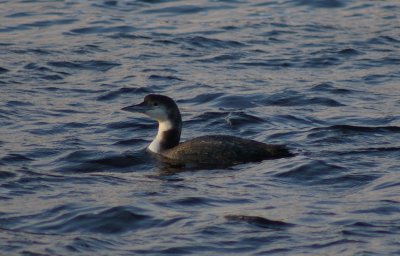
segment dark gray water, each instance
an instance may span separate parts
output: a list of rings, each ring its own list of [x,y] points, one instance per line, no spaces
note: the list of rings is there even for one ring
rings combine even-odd
[[[290,255],[400,255],[400,1],[302,0],[170,1],[166,0],[50,1],[11,1],[0,1],[0,250],[2,255]],[[239,165],[229,169],[170,172],[148,156],[144,150],[155,134],[156,124],[144,117],[119,111],[121,107],[140,102],[147,93],[163,93],[175,98],[181,108],[184,120],[183,140],[206,134],[229,134],[270,143],[288,144],[297,157]]]

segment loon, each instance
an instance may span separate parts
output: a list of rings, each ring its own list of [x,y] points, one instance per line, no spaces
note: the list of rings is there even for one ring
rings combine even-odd
[[[182,118],[178,107],[174,100],[167,96],[156,94],[148,94],[142,103],[122,108],[121,110],[138,113],[142,113],[158,121],[158,133],[147,149],[149,151],[161,157],[164,161],[175,165],[216,166],[231,166],[237,164],[249,162],[258,162],[268,159],[274,159],[293,156],[285,146],[267,144],[252,140],[226,135],[208,135],[199,137],[180,143],[180,139],[182,127]]]

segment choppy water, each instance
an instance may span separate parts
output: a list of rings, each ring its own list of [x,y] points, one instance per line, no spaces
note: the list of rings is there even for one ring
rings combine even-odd
[[[399,1],[304,0],[170,1],[166,0],[50,1],[22,1],[0,1],[0,248],[3,255],[251,255],[400,255],[400,5]],[[161,167],[143,151],[155,133],[155,123],[145,117],[118,111],[125,106],[139,102],[150,92],[167,94],[177,99],[184,118],[183,139],[211,133],[230,134],[265,142],[286,144],[297,153],[297,157],[241,165],[225,170],[205,170],[171,173]]]

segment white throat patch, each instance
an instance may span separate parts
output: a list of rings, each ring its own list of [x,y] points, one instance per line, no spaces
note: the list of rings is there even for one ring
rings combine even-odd
[[[170,130],[173,128],[173,124],[169,121],[168,120],[166,121],[159,122],[158,132],[157,135],[152,142],[148,147],[148,149],[152,152],[156,153],[160,153],[161,151],[161,142],[163,138],[163,132]]]

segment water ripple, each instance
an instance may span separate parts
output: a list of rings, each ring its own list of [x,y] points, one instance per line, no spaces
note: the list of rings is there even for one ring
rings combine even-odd
[[[48,211],[45,216],[42,216],[42,221],[32,225],[24,226],[20,227],[20,229],[27,230],[31,230],[35,232],[59,232],[64,233],[81,231],[82,232],[91,232],[109,234],[123,233],[137,229],[143,226],[154,225],[158,223],[159,221],[152,219],[150,215],[142,214],[143,210],[130,206],[119,206],[106,209],[89,209],[89,211],[81,213],[82,210],[76,208],[76,213],[70,212],[74,207],[68,206],[57,207]],[[66,207],[70,210],[65,212]]]
[[[96,33],[94,34],[113,33],[127,33],[136,31],[136,29],[134,27],[130,26],[123,26],[109,27],[97,26],[93,26],[91,27],[79,28],[71,30],[70,29],[70,34],[89,34]]]
[[[117,66],[122,65],[117,63],[113,62],[98,60],[93,60],[89,61],[76,61],[72,62],[66,61],[51,61],[47,63],[48,65],[59,68],[86,70],[103,71],[107,71]]]
[[[395,1],[294,0],[280,1],[222,0],[179,1],[175,0],[25,1],[1,1],[0,86],[0,247],[4,255],[150,255],[173,254],[214,255],[265,255],[274,254],[303,255],[396,255],[399,251],[400,224],[398,220],[400,131],[399,54],[398,16],[400,4]],[[239,165],[224,169],[175,169],[164,165],[145,150],[156,134],[157,124],[143,115],[119,111],[122,107],[140,102],[149,93],[166,94],[176,99],[183,117],[182,141],[205,134],[228,134],[270,143],[287,145],[297,155],[289,159],[280,159]]]
[[[233,222],[245,222],[259,227],[278,230],[281,229],[293,226],[292,224],[281,221],[271,220],[262,217],[256,216],[235,215],[226,215],[225,218],[230,221]]]

